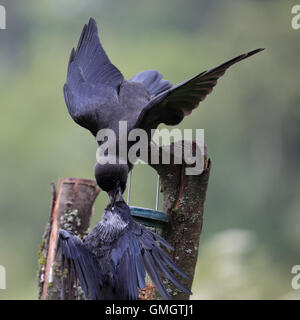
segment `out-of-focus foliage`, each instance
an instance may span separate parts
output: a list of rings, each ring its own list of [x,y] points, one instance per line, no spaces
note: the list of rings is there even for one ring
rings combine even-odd
[[[299,298],[300,293],[291,288],[291,267],[300,263],[299,174],[300,111],[299,77],[300,31],[293,30],[290,23],[292,2],[280,1],[186,0],[145,1],[121,0],[112,1],[98,0],[64,0],[22,1],[11,0],[0,2],[6,6],[8,30],[0,30],[0,95],[1,107],[0,142],[1,146],[0,239],[0,264],[7,268],[7,290],[0,292],[0,299],[35,299],[37,295],[37,252],[45,224],[48,220],[50,196],[50,182],[62,177],[72,176],[93,178],[96,146],[90,134],[71,121],[64,103],[62,91],[70,49],[76,45],[83,25],[92,15],[97,21],[104,46],[111,59],[127,77],[146,69],[157,69],[168,79],[176,83],[248,50],[265,47],[266,51],[233,67],[220,81],[214,93],[181,124],[179,128],[204,128],[206,142],[213,165],[208,193],[197,268],[193,289],[194,298],[264,298]],[[153,206],[155,194],[155,175],[151,169],[141,165],[134,170],[132,202],[138,205]],[[99,219],[107,201],[106,194],[100,194],[96,204],[94,222]]]

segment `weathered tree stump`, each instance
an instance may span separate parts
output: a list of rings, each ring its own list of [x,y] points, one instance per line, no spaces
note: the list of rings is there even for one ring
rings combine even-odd
[[[58,186],[56,192],[54,183],[52,183],[52,198],[49,222],[46,227],[39,254],[39,299],[58,300],[61,298],[61,286],[64,279],[64,274],[62,274],[59,260],[55,260],[56,247],[57,243],[58,229],[61,228],[72,232],[80,237],[84,237],[87,234],[93,210],[93,204],[98,195],[100,190],[97,186],[95,181],[91,180],[74,178],[67,178],[58,180]],[[64,295],[65,299],[81,299],[83,293],[78,290],[76,285],[73,281],[70,287],[65,288]]]
[[[178,141],[166,147],[159,147],[153,144],[151,146],[151,153],[157,153],[160,160],[158,164],[148,164],[156,170],[160,177],[161,185],[161,189],[163,193],[163,212],[169,216],[169,223],[162,231],[162,236],[174,247],[174,251],[169,252],[174,261],[189,277],[189,279],[180,279],[183,285],[191,291],[198,255],[198,249],[203,221],[204,205],[208,184],[211,166],[211,161],[207,157],[207,150],[205,146],[204,154],[200,155],[203,159],[202,164],[203,172],[198,175],[186,175],[185,169],[191,166],[184,162],[184,149],[183,144],[188,141]],[[167,285],[167,289],[173,300],[185,300],[189,299],[189,295],[179,290],[169,281]],[[170,164],[162,164],[163,153],[170,153]],[[190,141],[190,147],[193,155],[197,147],[196,142]],[[183,160],[180,164],[176,164],[175,157],[178,156],[178,152],[182,152],[181,159]],[[158,293],[155,297],[159,298]]]

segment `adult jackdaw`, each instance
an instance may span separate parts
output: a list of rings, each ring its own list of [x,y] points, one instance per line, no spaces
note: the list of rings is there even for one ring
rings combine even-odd
[[[151,138],[150,129],[156,129],[159,124],[176,125],[180,123],[184,117],[190,114],[207,95],[211,93],[218,80],[230,66],[263,50],[259,49],[243,54],[220,65],[202,72],[194,77],[175,86],[169,81],[162,79],[162,75],[154,70],[144,71],[136,75],[129,80],[125,80],[122,74],[110,61],[99,40],[96,22],[91,18],[88,24],[84,26],[77,48],[72,50],[69,61],[67,79],[63,89],[65,99],[70,115],[77,124],[87,129],[96,137],[99,130],[107,128],[114,130],[117,136],[117,144],[119,140],[118,132],[119,128],[119,121],[127,121],[128,132],[136,127],[147,131],[150,143]],[[132,168],[132,164],[119,164],[118,159],[118,152],[111,157],[117,158],[116,164],[95,164],[95,175],[98,185],[109,194],[112,203],[117,200],[116,197],[125,191],[128,173]]]

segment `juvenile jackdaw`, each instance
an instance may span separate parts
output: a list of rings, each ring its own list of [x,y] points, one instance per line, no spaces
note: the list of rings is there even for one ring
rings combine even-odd
[[[184,278],[188,278],[186,274],[177,267],[159,245],[159,243],[170,250],[174,250],[164,239],[133,220],[130,213],[130,209],[124,201],[117,201],[113,208],[110,204],[106,209],[102,218],[83,241],[68,231],[59,230],[57,249],[62,255],[62,273],[66,266],[68,270],[67,277],[70,286],[73,275],[79,280],[86,298],[98,300],[127,300],[138,299],[138,290],[146,287],[145,278],[147,272],[161,295],[166,299],[171,299],[162,280],[161,275],[172,282],[180,289],[187,293],[191,294],[175,277],[169,268],[176,272]]]

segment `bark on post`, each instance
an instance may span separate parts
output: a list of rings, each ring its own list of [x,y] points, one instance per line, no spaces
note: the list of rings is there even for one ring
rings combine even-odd
[[[202,229],[204,206],[208,184],[211,165],[211,161],[207,157],[205,148],[203,171],[201,175],[185,175],[185,169],[188,164],[174,164],[174,149],[179,148],[183,153],[183,141],[170,145],[171,164],[162,164],[161,158],[165,147],[162,148],[152,145],[152,152],[159,153],[160,163],[153,166],[149,163],[157,172],[160,176],[161,182],[161,189],[163,193],[163,212],[169,215],[169,225],[162,231],[162,236],[174,247],[174,251],[170,253],[174,261],[189,277],[189,279],[181,279],[181,281],[186,288],[191,289],[198,256],[198,248]],[[172,298],[176,300],[185,300],[189,299],[189,295],[179,290],[170,282],[168,282],[168,290]],[[195,150],[196,145],[194,142],[191,147]]]
[[[61,281],[64,276],[61,272],[59,260],[55,262],[55,256],[57,240],[57,233],[59,228],[71,231],[75,234],[81,237],[87,234],[93,210],[93,204],[100,191],[96,184],[96,182],[92,180],[72,178],[67,178],[58,180],[58,187],[56,192],[54,183],[52,183],[52,199],[49,222],[46,227],[39,254],[39,299],[60,300],[60,295]],[[71,288],[66,288],[67,292],[65,297],[71,299],[81,299],[82,295],[72,284]]]

